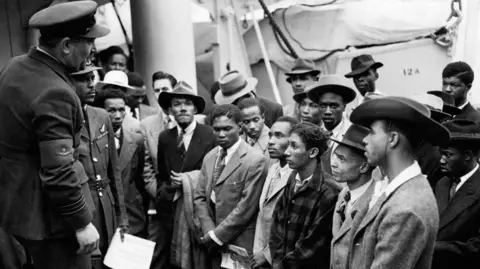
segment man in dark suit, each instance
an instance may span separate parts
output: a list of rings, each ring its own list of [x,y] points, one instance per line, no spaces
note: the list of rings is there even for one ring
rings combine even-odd
[[[258,82],[257,78],[249,77],[245,77],[238,71],[230,71],[219,79],[220,90],[216,93],[214,98],[217,105],[228,104],[232,104],[237,105],[241,100],[249,98],[256,98],[260,100],[263,106],[265,111],[264,115],[265,119],[265,124],[270,128],[277,119],[283,115],[283,109],[281,105],[262,97],[258,96],[255,92],[255,88]]]
[[[80,144],[78,150],[79,159],[85,171],[90,188],[91,196],[95,205],[96,211],[93,217],[93,223],[100,235],[99,251],[105,256],[108,247],[117,227],[120,226],[122,234],[128,231],[128,222],[124,200],[124,194],[118,162],[118,156],[116,150],[115,138],[112,125],[108,115],[103,109],[89,105],[94,98],[100,103],[104,103],[101,96],[95,97],[94,82],[94,76],[93,71],[97,68],[89,66],[83,70],[71,74],[75,82],[76,91],[82,105],[85,118],[85,122],[80,131]],[[94,253],[92,261],[95,268],[100,268],[103,257],[98,253]]]
[[[196,214],[200,221],[202,236],[200,240],[209,250],[212,263],[208,268],[220,268],[220,260],[222,256],[236,259],[228,250],[228,245],[233,245],[245,249],[248,255],[252,255],[254,239],[256,219],[259,207],[259,200],[268,170],[268,162],[266,157],[260,152],[252,149],[244,140],[240,139],[240,125],[242,118],[240,110],[235,105],[227,104],[217,106],[212,114],[214,132],[218,140],[219,146],[210,151],[205,157],[202,166],[198,187],[195,191],[194,198]],[[250,257],[243,257],[244,262],[250,263]]]
[[[436,197],[440,214],[440,224],[435,245],[432,269],[462,268],[469,269],[477,268],[480,261],[480,202],[480,174],[478,161],[480,149],[480,127],[473,122],[468,120],[455,119],[443,125],[451,132],[450,144],[441,148],[441,170],[448,175],[441,179],[436,186]]]
[[[442,91],[443,91],[452,95],[455,101],[455,106],[462,111],[454,117],[457,119],[466,119],[471,120],[475,122],[480,126],[480,113],[472,106],[468,100],[468,94],[472,86],[474,78],[474,73],[471,67],[467,63],[459,61],[448,64],[444,69],[442,73],[442,78],[443,84]]]
[[[104,108],[109,115],[115,137],[115,147],[119,157],[118,163],[123,185],[125,205],[129,223],[129,233],[139,237],[146,238],[146,206],[148,206],[148,199],[143,178],[144,159],[145,151],[142,135],[122,128],[122,124],[126,113],[126,97],[122,90],[114,89],[116,90],[107,90],[99,93],[98,99],[104,104]]]
[[[168,111],[175,119],[177,126],[162,132],[159,137],[157,154],[158,162],[156,210],[160,217],[162,228],[156,241],[156,248],[160,248],[160,259],[158,264],[152,264],[152,268],[205,268],[205,256],[202,248],[198,243],[199,235],[195,224],[196,219],[193,213],[193,191],[197,188],[198,180],[204,156],[215,147],[215,137],[211,128],[205,125],[196,122],[194,115],[198,113],[202,113],[205,107],[205,102],[203,98],[194,94],[192,89],[187,83],[180,81],[174,88],[172,92],[161,92],[159,98],[159,103],[162,108]]]
[[[97,248],[99,235],[92,223],[93,203],[86,183],[88,179],[75,151],[80,142],[79,135],[83,119],[80,102],[74,91],[74,83],[68,73],[83,69],[92,47],[94,38],[106,35],[110,30],[95,24],[94,14],[98,4],[91,1],[80,1],[54,5],[38,12],[30,18],[29,25],[34,28],[39,28],[41,34],[39,47],[31,49],[28,54],[14,58],[2,71],[0,77],[0,120],[2,126],[0,133],[0,226],[9,234],[15,236],[30,253],[36,268],[90,268],[90,254]]]

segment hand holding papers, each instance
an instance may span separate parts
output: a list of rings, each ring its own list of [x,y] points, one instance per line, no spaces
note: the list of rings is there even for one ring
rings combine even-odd
[[[119,230],[118,228],[114,235],[104,260],[105,265],[113,269],[149,269],[153,254],[155,243],[132,235],[126,234],[124,236],[124,241],[121,240]]]
[[[228,245],[227,250],[222,253],[222,259],[221,266],[222,268],[231,269],[249,269],[250,267],[250,259],[246,249],[233,245]]]

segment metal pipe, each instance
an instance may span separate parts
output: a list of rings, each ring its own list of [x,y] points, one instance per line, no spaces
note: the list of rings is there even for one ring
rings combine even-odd
[[[269,59],[268,51],[267,51],[262,33],[259,25],[257,20],[256,19],[253,15],[254,10],[253,9],[251,5],[248,5],[249,10],[252,15],[252,20],[253,24],[257,37],[264,60],[264,61],[267,71],[272,88],[275,98],[277,103],[282,104],[282,102],[278,87],[277,86],[270,60]]]
[[[272,26],[274,31],[277,32],[280,37],[287,47],[291,54],[294,58],[299,58],[297,53],[295,51],[278,25],[272,15],[267,6],[263,0],[258,0],[263,10],[267,16]]]

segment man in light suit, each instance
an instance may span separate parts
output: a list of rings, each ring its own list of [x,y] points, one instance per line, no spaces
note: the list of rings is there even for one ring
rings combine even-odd
[[[278,200],[282,195],[289,177],[292,171],[287,164],[286,160],[285,151],[288,147],[288,140],[292,127],[298,123],[294,118],[282,116],[273,124],[269,134],[268,148],[268,152],[272,161],[276,161],[270,168],[260,198],[259,205],[260,209],[256,223],[252,262],[252,268],[271,268],[272,260],[268,241],[269,241],[272,217],[274,210]]]
[[[244,133],[241,138],[246,141],[252,147],[259,150],[263,154],[269,158],[268,150],[267,152],[269,137],[269,133],[270,129],[265,125],[265,117],[264,115],[265,111],[263,106],[261,102],[257,99],[252,98],[248,98],[243,100],[239,102],[237,106],[241,110],[242,116],[242,126]]]
[[[217,106],[212,114],[213,127],[219,146],[215,148],[205,156],[200,175],[198,187],[195,191],[194,200],[196,213],[200,221],[203,236],[200,241],[209,249],[212,259],[212,268],[220,268],[220,254],[225,253],[230,256],[226,247],[230,244],[243,248],[251,255],[252,254],[256,220],[259,200],[268,170],[267,158],[259,152],[254,150],[245,142],[240,137],[241,112],[235,105],[228,104]]]
[[[434,145],[441,145],[448,142],[450,135],[447,129],[430,118],[430,112],[426,106],[407,98],[401,97],[384,97],[363,103],[352,112],[351,119],[354,124],[370,127],[370,131],[363,141],[365,145],[367,159],[369,164],[379,166],[380,170],[385,171],[386,178],[377,182],[370,203],[358,211],[352,225],[352,236],[349,248],[349,263],[347,268],[364,269],[380,268],[384,269],[395,268],[409,269],[414,268],[430,268],[439,221],[438,209],[433,193],[425,175],[421,173],[420,167],[415,159],[414,150],[416,146],[423,139],[430,141]]]
[[[348,263],[348,248],[350,241],[352,223],[358,209],[367,206],[373,193],[372,172],[375,167],[368,164],[364,155],[365,151],[362,140],[368,135],[369,131],[367,128],[354,124],[352,124],[341,141],[332,140],[338,144],[331,159],[332,175],[336,181],[342,183],[346,183],[347,187],[342,190],[334,210],[332,229],[333,237],[331,244],[331,248],[330,269],[344,269]]]
[[[456,119],[443,124],[451,133],[451,139],[448,146],[441,148],[442,157],[440,163],[442,171],[447,175],[438,182],[435,192],[440,214],[440,224],[433,258],[432,269],[461,268],[470,269],[477,268],[480,263],[480,202],[480,174],[478,161],[480,146],[480,127],[470,120]]]

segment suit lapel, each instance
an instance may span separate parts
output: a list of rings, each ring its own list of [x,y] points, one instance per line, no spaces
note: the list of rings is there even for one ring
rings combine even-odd
[[[281,178],[273,188],[268,197],[266,197],[265,202],[266,203],[270,201],[273,198],[281,191],[286,187],[288,180],[289,177],[291,173],[292,172],[288,173],[288,172],[281,177]],[[273,179],[272,177],[271,181]],[[268,194],[269,193],[265,194],[268,195]],[[270,180],[269,183],[270,185]]]
[[[225,167],[216,183],[216,186],[220,184],[224,181],[240,166],[242,162],[242,158],[247,152],[247,144],[242,139],[238,148],[233,154],[231,158]]]
[[[130,134],[124,130],[123,131],[123,142],[122,142],[120,154],[119,159],[119,163],[120,171],[123,171],[128,164],[129,164],[136,149],[136,145],[133,141],[133,139]]]
[[[355,230],[355,233],[357,233],[366,227],[370,222],[374,220],[377,215],[385,202],[387,199],[385,192],[381,194],[381,195],[375,203],[371,209],[368,209],[368,205],[365,207],[367,211],[364,211],[364,218],[362,218],[360,223],[358,227],[359,228]],[[356,227],[353,224],[352,227]],[[358,214],[360,211],[356,213]]]
[[[439,214],[441,215],[446,208],[448,204],[449,195],[450,183],[451,182],[449,178],[448,177],[444,177],[437,183],[435,193],[438,206]]]
[[[88,120],[90,135],[90,140],[93,141],[97,138],[96,135],[97,128],[101,128],[99,130],[102,134],[106,132],[107,132],[107,128],[102,126],[103,127],[99,127],[98,124],[97,116],[98,116],[95,110],[91,107],[87,105],[86,108],[86,109]]]
[[[202,138],[201,127],[197,124],[193,133],[192,138],[190,142],[189,147],[186,153],[183,163],[182,171],[190,171],[191,166],[195,165],[198,161],[200,159],[201,159],[204,154],[204,145],[206,145],[202,142]]]
[[[440,224],[439,229],[443,228],[456,218],[458,216],[468,207],[474,203],[478,202],[479,196],[477,193],[480,192],[480,168],[466,181],[454,195],[440,216]]]

